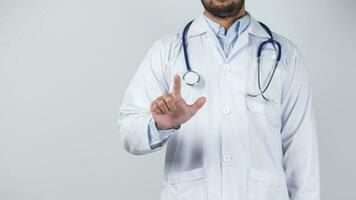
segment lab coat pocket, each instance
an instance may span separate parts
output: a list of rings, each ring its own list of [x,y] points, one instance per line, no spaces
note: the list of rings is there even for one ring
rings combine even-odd
[[[203,168],[198,168],[192,170],[180,172],[173,173],[168,176],[161,194],[161,200],[184,200],[188,199],[201,200],[206,200],[206,193],[204,184],[203,173]]]
[[[266,171],[262,171],[254,169],[249,169],[248,177],[247,190],[247,200],[289,200],[288,192],[284,174],[273,173]]]
[[[275,102],[269,102],[265,101],[262,97],[254,97],[246,96],[246,106],[249,112],[252,112],[252,115],[256,116],[256,117],[266,121],[270,124],[275,127],[280,127],[281,123],[280,110],[280,104]]]

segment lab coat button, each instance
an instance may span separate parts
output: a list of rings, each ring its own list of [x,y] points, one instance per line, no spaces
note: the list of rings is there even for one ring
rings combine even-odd
[[[229,154],[225,154],[224,156],[223,154],[223,160],[224,162],[228,162],[231,161],[231,156]]]
[[[223,113],[226,114],[230,114],[231,112],[231,111],[230,107],[227,106],[223,108]]]
[[[223,67],[223,70],[226,71],[230,71],[231,68],[229,64],[225,64]]]

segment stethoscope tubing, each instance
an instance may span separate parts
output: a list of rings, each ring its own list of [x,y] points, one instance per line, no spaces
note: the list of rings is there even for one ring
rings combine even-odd
[[[194,20],[191,21],[186,25],[184,29],[182,38],[182,42],[184,57],[186,65],[187,71],[192,71],[191,68],[189,60],[189,57],[187,49],[187,44],[186,39],[187,33],[190,27]]]
[[[265,41],[260,44],[257,51],[258,79],[258,84],[259,94],[251,94],[247,93],[247,95],[251,97],[255,97],[262,96],[264,100],[269,101],[274,101],[265,96],[265,94],[269,87],[272,81],[282,55],[282,49],[281,45],[278,41],[274,40],[272,32],[268,27],[268,26],[260,22],[259,23],[264,29],[270,37],[269,39]],[[272,44],[277,52],[277,56],[275,64],[273,68],[272,74],[271,74],[265,87],[263,88],[262,89],[261,80],[261,71],[260,67],[262,53],[264,49],[264,47],[269,44]],[[185,63],[186,64],[187,72],[184,74],[183,79],[185,80],[186,84],[192,86],[197,85],[200,80],[200,75],[196,72],[191,69],[187,47],[187,38],[186,40],[187,33],[190,27],[194,20],[191,20],[185,27],[183,31],[182,40],[183,51]],[[190,73],[194,73],[198,76],[197,80],[193,83],[189,82],[184,78]]]

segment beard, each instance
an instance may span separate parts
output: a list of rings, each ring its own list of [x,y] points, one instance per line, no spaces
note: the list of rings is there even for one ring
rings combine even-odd
[[[201,0],[202,3],[205,9],[210,13],[215,16],[219,18],[226,18],[235,16],[239,14],[244,5],[245,0]]]

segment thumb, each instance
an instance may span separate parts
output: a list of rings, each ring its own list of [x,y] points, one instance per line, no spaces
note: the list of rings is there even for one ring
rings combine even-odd
[[[197,111],[201,108],[202,108],[206,101],[206,97],[201,97],[199,98],[190,106],[192,115],[195,115]]]

